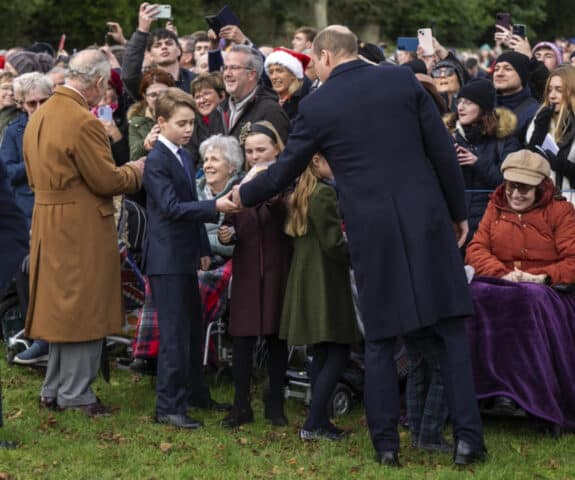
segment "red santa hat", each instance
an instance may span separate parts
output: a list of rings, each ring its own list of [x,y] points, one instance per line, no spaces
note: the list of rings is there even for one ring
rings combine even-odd
[[[305,69],[311,60],[309,56],[283,47],[277,47],[266,57],[265,66],[266,72],[268,72],[269,68],[272,64],[278,64],[289,70],[296,78],[301,79],[303,78]]]

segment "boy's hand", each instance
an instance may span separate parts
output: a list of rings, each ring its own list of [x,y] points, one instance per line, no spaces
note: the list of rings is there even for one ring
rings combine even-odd
[[[209,268],[211,264],[211,260],[210,256],[205,256],[200,258],[200,269],[204,271],[207,271]]]
[[[158,124],[155,124],[150,131],[146,137],[144,141],[144,147],[147,151],[151,151],[158,137],[160,132],[160,128]]]
[[[158,12],[158,5],[154,4],[150,4],[145,2],[140,5],[139,9],[138,22],[138,30],[147,34],[150,30],[152,22],[155,20],[155,16]]]

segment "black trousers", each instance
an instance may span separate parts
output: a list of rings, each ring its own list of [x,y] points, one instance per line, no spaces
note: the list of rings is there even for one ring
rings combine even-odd
[[[336,386],[344,371],[349,359],[350,346],[347,344],[341,344],[330,342],[323,342],[313,345],[313,355],[311,367],[312,395],[312,400],[307,419],[303,426],[304,430],[329,429],[332,425],[329,419],[329,402]]]
[[[464,317],[441,319],[436,325],[410,333],[409,336],[417,336],[419,342],[431,342],[438,356],[449,410],[453,425],[454,440],[464,440],[477,449],[483,448],[483,432],[474,387],[468,343],[465,330]],[[367,420],[372,443],[376,451],[392,450],[396,452],[399,448],[399,438],[397,427],[399,419],[400,401],[398,377],[394,357],[395,338],[388,338],[380,340],[365,342],[365,383],[364,398]]]
[[[210,397],[209,389],[204,374],[202,362],[203,328],[202,306],[196,273],[188,275],[150,275],[149,278],[153,301],[157,310],[160,335],[160,342],[157,363],[157,374],[156,389],[157,397],[156,410],[157,414],[185,414],[190,405],[207,407]]]
[[[233,336],[232,370],[235,390],[234,395],[234,406],[240,409],[246,409],[250,407],[251,399],[250,391],[253,366],[253,358],[254,348],[258,337],[254,336]],[[283,391],[287,366],[288,352],[287,347],[287,343],[283,340],[278,339],[277,335],[269,335],[265,337],[268,352],[267,367],[269,382],[269,401],[276,404],[283,404]]]

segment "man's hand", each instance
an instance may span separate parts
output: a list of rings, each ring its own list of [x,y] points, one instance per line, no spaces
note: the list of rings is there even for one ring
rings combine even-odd
[[[511,49],[518,53],[523,54],[529,58],[533,57],[532,56],[532,51],[529,40],[520,36],[516,35],[512,35],[510,40],[508,44]]]
[[[212,50],[218,50],[219,48],[219,38],[216,34],[213,29],[209,29],[207,33],[208,38],[210,43],[210,45],[209,49]]]
[[[121,68],[121,66],[116,57],[112,52],[110,46],[107,44],[100,47],[100,51],[105,55],[109,62],[112,69],[117,68]]]
[[[144,33],[148,33],[150,30],[152,22],[155,20],[155,17],[158,12],[158,6],[155,4],[150,4],[145,2],[140,5],[139,9],[138,22],[138,30]]]
[[[233,196],[233,191],[232,191],[216,200],[216,207],[217,211],[225,213],[234,213],[238,212],[242,209],[241,204],[239,205],[234,201]]]
[[[496,45],[500,45],[509,46],[512,38],[512,31],[506,28],[501,25],[496,25],[496,31],[494,35],[494,39],[496,43]]]
[[[221,29],[219,34],[220,38],[232,41],[237,44],[244,44],[248,40],[239,27],[234,25],[227,25]]]
[[[433,46],[435,53],[440,60],[443,60],[448,57],[449,53],[449,51],[439,43],[435,37],[432,37]]]
[[[211,264],[211,257],[209,256],[204,256],[200,258],[200,269],[203,271],[207,271],[209,268]]]
[[[126,38],[124,37],[122,27],[116,22],[107,22],[106,24],[108,28],[108,32],[107,36],[113,39],[117,43],[124,46],[127,42]]]
[[[137,168],[141,175],[142,174],[143,174],[145,167],[146,157],[140,157],[140,158],[134,161],[129,162],[127,163]]]
[[[454,222],[454,226],[456,237],[458,247],[461,248],[464,244],[466,240],[469,233],[469,229],[468,220],[466,219],[459,222]]]

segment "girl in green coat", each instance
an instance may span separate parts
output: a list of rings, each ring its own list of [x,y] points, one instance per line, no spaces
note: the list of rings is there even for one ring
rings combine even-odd
[[[307,419],[299,433],[302,440],[316,440],[322,438],[337,440],[343,437],[344,431],[337,428],[329,421],[328,404],[335,387],[348,361],[350,344],[359,340],[352,297],[349,272],[350,268],[348,247],[342,231],[342,222],[338,212],[337,197],[334,187],[320,181],[334,178],[324,156],[316,154],[300,178],[294,192],[290,196],[286,233],[294,237],[294,250],[282,313],[279,336],[292,345],[313,344],[313,358],[311,368],[312,392],[313,399]]]

